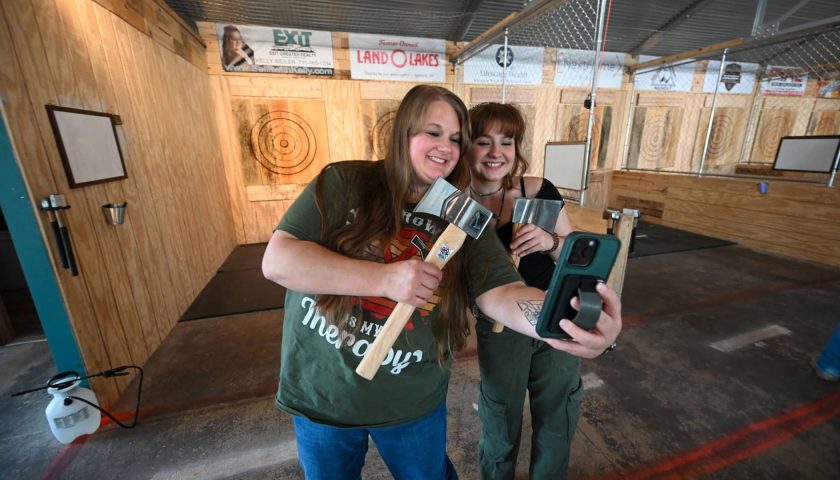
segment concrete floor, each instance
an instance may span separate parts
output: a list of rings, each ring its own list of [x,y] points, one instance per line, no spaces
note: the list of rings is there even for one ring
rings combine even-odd
[[[623,296],[625,324],[617,351],[583,364],[586,393],[572,455],[572,479],[667,478],[837,480],[840,476],[840,385],[819,381],[808,366],[840,318],[840,271],[731,246],[629,259]],[[10,398],[8,393],[41,384],[54,373],[46,343],[31,343],[0,348],[0,478],[123,479],[300,479],[290,418],[272,405],[278,367],[282,309],[260,312],[179,323],[147,364],[140,425],[129,431],[111,425],[67,447],[53,440],[42,412],[49,400],[45,393]],[[448,451],[462,479],[476,479],[478,369],[475,357],[468,352],[456,360],[448,401]],[[366,480],[391,477],[372,446],[363,475]],[[520,478],[527,478],[528,432],[526,427],[520,459]],[[131,387],[114,411],[131,412],[135,394]]]

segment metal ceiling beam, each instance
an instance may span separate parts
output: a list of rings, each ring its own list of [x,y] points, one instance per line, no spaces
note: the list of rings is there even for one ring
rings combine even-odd
[[[470,0],[466,8],[464,9],[465,19],[454,33],[449,37],[456,42],[461,42],[471,26],[475,18],[475,14],[480,8],[484,0]]]
[[[450,60],[453,64],[457,65],[462,63],[481,52],[496,41],[504,37],[506,28],[510,33],[514,32],[519,28],[526,26],[528,22],[549,12],[570,0],[541,0],[543,1],[531,3],[518,13],[514,12],[467,44],[465,47],[455,53]]]
[[[824,26],[822,20],[816,27],[801,29],[794,29],[785,33],[770,37],[759,39],[753,39],[742,37],[698,49],[656,59],[625,68],[629,72],[636,72],[653,67],[669,64],[688,59],[695,61],[711,57],[724,50],[729,48],[731,53],[742,52],[775,44],[787,42],[837,28],[840,24],[835,19],[832,25]]]
[[[642,53],[655,45],[661,39],[664,34],[680,25],[691,18],[695,14],[716,0],[695,0],[694,2],[669,20],[650,35],[630,50],[630,53],[635,55]]]

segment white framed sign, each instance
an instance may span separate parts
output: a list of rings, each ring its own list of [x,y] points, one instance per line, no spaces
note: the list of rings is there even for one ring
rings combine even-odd
[[[46,107],[70,188],[73,188],[127,178],[125,167],[116,130],[119,118],[112,114],[48,105]]]
[[[585,186],[584,173],[586,142],[547,142],[545,148],[544,177],[553,183],[556,187],[569,190],[583,191]]]

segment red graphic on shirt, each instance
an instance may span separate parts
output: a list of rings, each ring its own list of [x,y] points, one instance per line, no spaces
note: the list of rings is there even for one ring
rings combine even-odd
[[[417,235],[427,246],[433,245],[426,231],[404,226],[397,237],[383,251],[375,246],[371,246],[368,251],[385,263],[390,263],[407,260],[416,257],[422,260],[421,254],[417,247],[410,242]],[[388,298],[367,296],[362,298],[362,308],[370,313],[374,318],[382,320],[387,318],[398,303]],[[440,297],[435,293],[424,306],[416,309],[422,319],[426,317],[437,307]],[[413,322],[410,318],[404,329],[411,331],[414,327]]]

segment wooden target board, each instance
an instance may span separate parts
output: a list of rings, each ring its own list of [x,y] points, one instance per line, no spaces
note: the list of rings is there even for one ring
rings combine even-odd
[[[533,105],[526,105],[520,104],[516,106],[522,114],[526,124],[526,129],[521,148],[521,152],[524,158],[528,160],[530,165],[528,171],[529,174],[538,175],[534,172],[542,172],[542,165],[539,165],[539,169],[535,169],[537,160],[533,155],[533,138],[535,131],[535,122],[536,110]],[[543,154],[541,151],[540,157],[541,159]]]
[[[794,121],[797,115],[796,110],[780,109],[766,109],[761,112],[754,142],[750,158],[750,163],[773,163],[779,144],[781,137],[791,135]]]
[[[247,98],[232,98],[232,107],[242,152],[241,164],[245,186],[293,184],[307,184],[329,161],[328,140],[324,102],[319,100],[298,100]]]
[[[368,132],[368,140],[365,147],[365,159],[374,160],[380,160],[385,158],[389,147],[391,134],[397,109],[399,105],[399,101],[395,100],[362,100],[362,111],[364,131]]]
[[[742,108],[716,108],[715,115],[709,139],[706,159],[703,171],[711,173],[735,173],[735,169],[739,161],[746,128],[744,121],[745,115]],[[696,137],[694,158],[697,159],[698,165],[702,158],[711,108],[704,108],[701,113]]]
[[[666,169],[673,168],[675,164],[677,147],[680,140],[680,128],[682,124],[684,109],[676,107],[670,107],[648,106],[650,107],[637,107],[630,142],[628,160],[627,164],[629,168],[652,169]]]
[[[835,110],[833,111],[816,111],[811,113],[807,130],[807,136],[833,135],[840,134],[840,111]]]
[[[555,136],[560,142],[586,142],[589,118],[589,110],[580,105],[563,104],[559,107],[557,125]],[[612,124],[613,105],[600,105],[596,107],[592,131],[592,149],[591,158],[594,160],[590,168],[595,169],[605,168]]]

